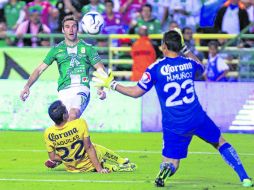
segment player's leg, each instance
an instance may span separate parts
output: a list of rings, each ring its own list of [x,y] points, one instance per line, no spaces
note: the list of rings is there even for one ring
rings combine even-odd
[[[226,142],[224,138],[223,138],[219,129],[213,121],[207,116],[206,117],[203,124],[196,133],[197,137],[198,136],[216,148],[220,153],[222,157],[228,165],[232,167],[238,175],[241,181],[243,182],[243,186],[252,186],[252,183],[244,168],[242,163],[236,151],[233,147],[233,146]]]
[[[60,101],[61,100],[64,105],[65,105],[68,112],[69,113],[71,108],[72,98],[72,96],[68,96],[69,93],[70,95],[70,90],[68,89],[62,89],[64,90],[60,90],[58,93],[58,97]]]
[[[123,164],[109,163],[106,161],[107,162],[102,162],[102,167],[107,169],[112,172],[132,172],[136,170],[137,168],[136,164],[134,163]]]
[[[68,121],[71,121],[79,118],[81,114],[80,110],[76,108],[71,108],[69,111],[69,117]]]
[[[155,180],[155,184],[159,187],[163,187],[165,184],[167,177],[169,177],[173,175],[177,170],[179,166],[180,160],[180,159],[188,157],[187,156],[188,147],[191,141],[192,137],[193,136],[185,136],[173,133],[173,132],[169,130],[164,128],[163,131],[163,148],[162,153],[163,157],[163,161],[160,166],[160,170]]]
[[[93,144],[95,148],[99,161],[101,161],[102,165],[102,167],[107,169],[112,172],[134,171],[137,167],[136,164],[132,163],[131,164],[127,158],[123,158],[119,155],[117,154],[113,151],[102,146],[97,144]],[[110,163],[108,162],[106,161],[110,161]]]
[[[120,156],[120,155],[109,149],[103,146],[96,144],[93,145],[96,147],[96,151],[98,150],[102,155],[102,159],[108,160],[115,163],[120,164],[126,164],[130,161],[126,158],[124,158]]]
[[[238,175],[240,179],[242,182],[243,186],[248,187],[254,186],[253,185],[253,183],[245,170],[243,165],[236,151],[233,146],[226,141],[225,140],[221,135],[220,137],[218,146],[217,144],[213,144],[213,145],[220,153],[222,157],[228,165],[232,167]]]
[[[90,93],[88,88],[84,86],[80,86],[78,87],[73,87],[59,91],[59,99],[63,102],[67,109],[69,113],[69,121],[74,120],[80,117],[86,108],[90,100]]]
[[[164,156],[163,161],[160,165],[160,170],[156,177],[155,182],[156,186],[160,187],[164,187],[165,185],[166,179],[171,176],[175,173],[179,166],[180,160],[178,159],[173,159],[165,157]]]

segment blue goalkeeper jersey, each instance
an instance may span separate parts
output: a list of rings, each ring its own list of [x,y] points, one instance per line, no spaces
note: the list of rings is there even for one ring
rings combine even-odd
[[[177,56],[179,57],[173,58],[166,57],[156,62],[148,67],[144,73],[138,84],[139,87],[148,92],[154,85],[158,96],[161,107],[162,113],[162,120],[163,128],[170,128],[175,125],[182,126],[184,131],[187,127],[191,128],[191,123],[195,124],[196,119],[201,119],[205,113],[202,108],[198,100],[194,87],[194,80],[196,71],[200,68],[203,73],[203,66],[191,59],[186,58],[181,56]]]

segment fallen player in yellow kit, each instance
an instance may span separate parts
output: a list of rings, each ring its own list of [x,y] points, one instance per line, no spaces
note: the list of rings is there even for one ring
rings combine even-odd
[[[44,137],[49,158],[44,164],[49,168],[54,168],[63,162],[65,169],[69,172],[87,172],[91,171],[103,173],[122,171],[133,171],[136,169],[136,165],[134,163],[130,163],[128,158],[123,158],[114,152],[100,145],[94,144],[90,141],[90,137],[88,131],[88,127],[86,121],[83,119],[78,119],[68,122],[68,112],[65,106],[62,102],[58,100],[52,103],[49,108],[48,111],[50,117],[55,123],[55,125],[50,127],[45,130]]]

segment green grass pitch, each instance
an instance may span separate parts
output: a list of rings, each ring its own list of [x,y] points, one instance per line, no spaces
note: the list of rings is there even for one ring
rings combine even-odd
[[[0,190],[67,190],[72,189],[103,190],[140,190],[161,189],[155,187],[153,182],[158,172],[161,159],[161,148],[162,146],[161,133],[91,133],[91,138],[94,143],[100,144],[118,152],[121,155],[129,158],[138,165],[138,169],[134,172],[126,173],[112,173],[108,174],[88,173],[71,174],[64,171],[62,166],[53,170],[48,169],[44,166],[44,162],[47,158],[47,154],[44,147],[43,136],[43,132],[12,132],[0,131]],[[228,165],[227,166],[214,148],[195,137],[189,148],[189,154],[187,159],[182,160],[178,172],[171,178],[167,180],[166,187],[162,189],[183,190],[231,190],[244,189],[239,181],[237,176]],[[245,167],[250,176],[254,177],[254,140],[253,135],[241,134],[225,134],[226,139],[233,145],[238,152]]]

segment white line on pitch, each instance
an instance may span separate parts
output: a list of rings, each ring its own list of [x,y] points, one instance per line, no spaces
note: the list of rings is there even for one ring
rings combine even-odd
[[[101,183],[145,183],[145,181],[140,181],[142,180],[136,181],[128,181],[124,180],[120,181],[106,180],[81,180],[83,179],[78,180],[74,180],[68,179],[69,180],[55,179],[27,179],[5,178],[0,178],[0,181],[13,181],[30,182],[68,182],[85,183],[94,183],[92,182]]]
[[[142,154],[161,154],[161,151],[152,151],[136,150],[115,150],[115,152],[125,153]],[[41,150],[37,149],[39,150],[31,149],[0,149],[0,152],[46,152],[46,150]],[[188,154],[192,154],[207,155],[217,155],[220,153],[216,152],[190,152],[192,151],[188,152]],[[239,153],[239,155],[250,156],[254,156],[254,153]]]
[[[75,180],[70,179],[66,180],[60,179],[32,179],[8,178],[0,178],[0,181],[11,181],[28,182],[62,182],[60,183],[65,182],[70,183],[68,182],[83,183],[119,183],[123,184],[123,183],[127,184],[144,183],[154,183],[154,181],[144,180],[135,180],[131,181],[121,180],[122,181],[115,180],[117,181],[111,180],[85,180],[81,179]],[[186,182],[182,181],[173,181],[169,183],[176,184],[196,184],[201,182],[199,181],[190,181]]]

